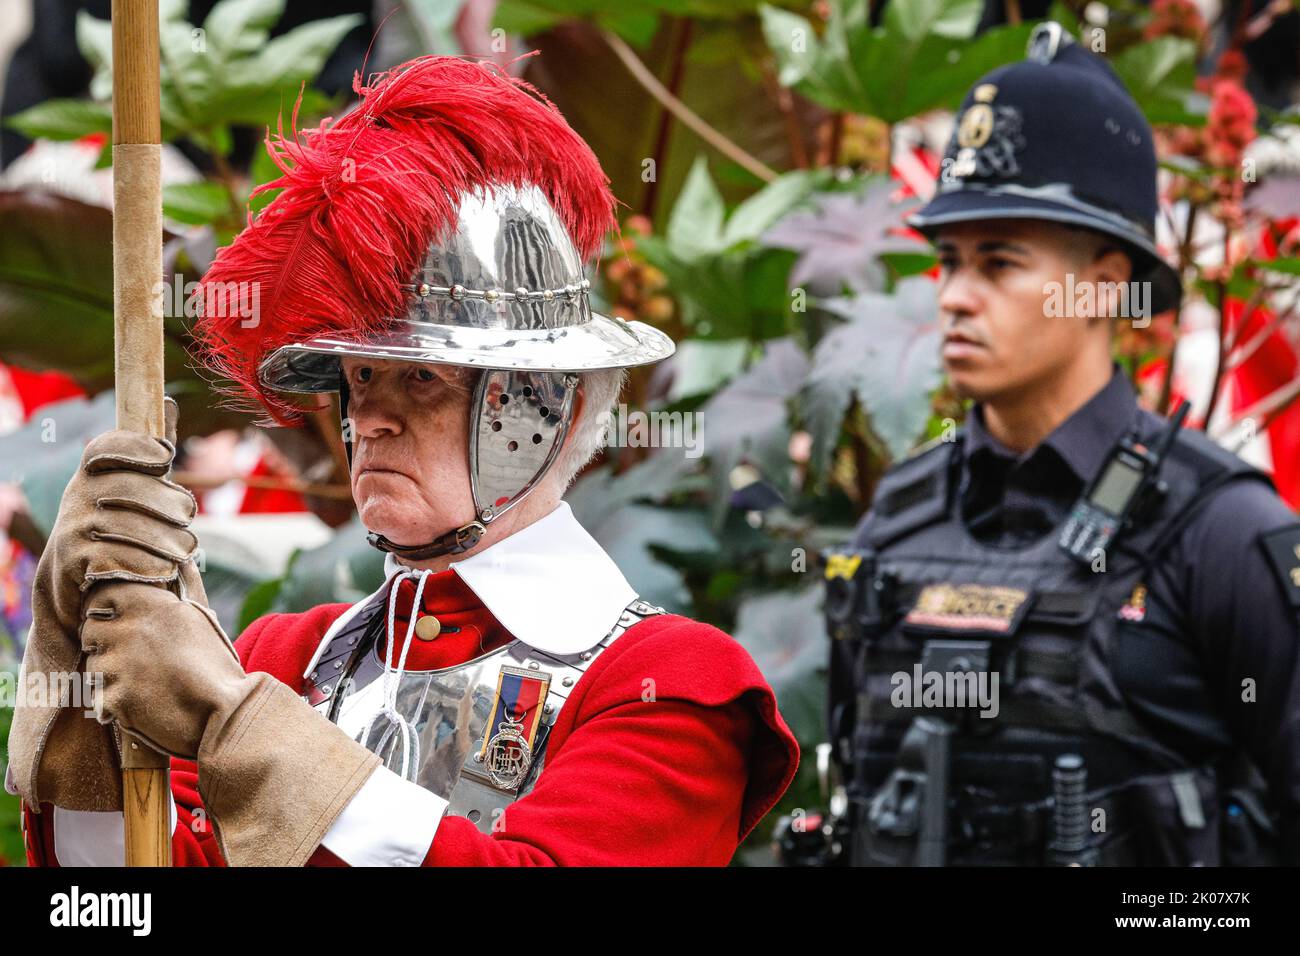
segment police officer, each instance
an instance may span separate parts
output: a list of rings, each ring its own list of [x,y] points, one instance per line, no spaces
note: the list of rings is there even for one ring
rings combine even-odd
[[[1025,61],[995,70],[974,86],[961,107],[934,198],[911,219],[936,245],[941,265],[942,358],[953,389],[974,401],[965,429],[897,465],[885,476],[849,550],[829,558],[827,616],[832,637],[830,730],[832,761],[844,779],[851,862],[862,864],[1201,864],[1300,861],[1300,524],[1263,475],[1203,437],[1139,409],[1128,381],[1111,360],[1115,314],[1148,315],[1178,306],[1180,280],[1155,249],[1156,163],[1150,128],[1112,70],[1051,22],[1036,29]]]

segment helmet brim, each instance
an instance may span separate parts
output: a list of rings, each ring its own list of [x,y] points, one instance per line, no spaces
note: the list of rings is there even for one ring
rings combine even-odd
[[[485,328],[407,321],[394,322],[383,334],[361,340],[340,336],[317,337],[281,347],[265,358],[258,372],[263,385],[278,392],[317,393],[338,391],[340,361],[344,356],[491,369],[578,372],[631,367],[652,363],[673,355],[676,344],[664,332],[639,321],[630,322],[593,313],[590,320],[579,325],[529,330]]]
[[[940,227],[957,223],[997,219],[1019,219],[1055,222],[1087,228],[1121,240],[1129,252],[1134,264],[1132,282],[1150,282],[1150,303],[1152,315],[1179,308],[1182,298],[1182,285],[1178,272],[1161,257],[1152,239],[1135,224],[1114,213],[1075,199],[1063,187],[1059,197],[1048,198],[1024,194],[1029,191],[1002,191],[967,188],[936,194],[928,204],[907,218],[906,223],[933,240]]]

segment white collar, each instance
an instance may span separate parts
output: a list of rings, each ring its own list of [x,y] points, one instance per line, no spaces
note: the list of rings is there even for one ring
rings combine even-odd
[[[587,650],[603,639],[619,620],[622,611],[638,596],[615,563],[575,518],[568,503],[562,501],[550,514],[467,558],[449,565],[502,625],[518,640],[544,653],[568,655]],[[385,560],[385,580],[402,568],[390,553]]]
[[[512,636],[536,650],[561,656],[581,653],[601,641],[619,620],[622,611],[638,596],[611,558],[573,516],[568,503],[561,501],[557,508],[539,520],[464,560],[449,565]],[[327,629],[302,676],[308,677],[331,640],[349,621],[388,587],[387,582],[402,568],[390,553],[385,560],[385,583],[377,591],[351,606]]]

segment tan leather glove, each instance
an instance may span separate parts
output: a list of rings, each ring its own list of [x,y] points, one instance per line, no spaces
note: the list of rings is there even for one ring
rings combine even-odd
[[[288,687],[265,673],[246,674],[211,610],[157,587],[114,583],[97,585],[88,597],[82,640],[88,672],[102,675],[101,720],[113,721],[163,752],[199,761],[199,789],[225,860],[232,866],[264,865],[299,866],[305,863],[335,820],[381,761],[316,711]]]
[[[201,581],[192,561],[198,543],[188,527],[197,508],[191,493],[167,479],[175,448],[176,405],[167,401],[167,438],[162,440],[133,432],[111,431],[95,438],[86,448],[81,465],[64,492],[59,514],[37,569],[33,590],[32,620],[23,661],[19,695],[9,739],[11,782],[31,807],[45,801],[74,810],[113,810],[122,808],[119,750],[114,733],[86,715],[92,703],[79,692],[60,700],[59,690],[83,689],[80,631],[84,591],[97,582],[119,580],[176,588],[201,601],[205,600]]]

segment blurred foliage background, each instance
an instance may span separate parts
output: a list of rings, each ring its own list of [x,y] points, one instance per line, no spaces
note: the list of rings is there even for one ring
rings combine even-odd
[[[182,403],[183,479],[205,494],[204,575],[211,600],[233,634],[261,613],[359,599],[381,583],[381,564],[352,512],[334,409],[319,408],[304,429],[259,437],[263,470],[230,475],[210,462],[250,436],[250,421],[225,409],[190,360],[186,284],[200,278],[214,255],[274,193],[250,194],[278,174],[257,143],[301,95],[300,127],[347,108],[339,70],[379,70],[421,52],[491,57],[540,88],[594,147],[623,205],[621,231],[611,236],[594,285],[601,309],[661,326],[679,342],[674,360],[632,375],[628,408],[702,415],[703,457],[672,447],[610,446],[568,495],[576,513],[648,600],[725,628],[749,649],[777,691],[782,710],[806,750],[821,740],[826,648],[820,617],[818,552],[848,537],[889,463],[961,421],[965,409],[942,382],[932,253],[901,219],[929,193],[957,103],[979,75],[1022,56],[1033,23],[1050,16],[1111,62],[1158,130],[1164,165],[1163,241],[1193,294],[1182,312],[1120,334],[1116,354],[1153,408],[1184,395],[1196,401],[1196,421],[1229,444],[1272,457],[1283,491],[1300,501],[1300,477],[1280,467],[1300,447],[1294,277],[1300,270],[1300,123],[1294,75],[1268,60],[1269,43],[1297,35],[1293,2],[1201,6],[1191,0],[1031,3],[1025,0],[823,0],[772,5],[744,0],[401,0],[304,6],[279,0],[162,1],[166,275],[175,287],[167,318],[169,391]],[[85,9],[70,28],[89,77],[82,95],[52,97],[6,115],[7,130],[25,146],[0,181],[0,361],[16,369],[58,372],[84,394],[31,411],[0,442],[0,480],[22,491],[6,514],[15,548],[38,554],[86,438],[112,425],[111,217],[104,187],[111,161],[109,24]],[[289,498],[311,526],[249,522],[217,513],[218,492],[230,482]],[[0,802],[0,856],[21,860],[14,801]],[[20,609],[0,637],[0,666],[15,670],[23,635]],[[806,764],[783,809],[816,805],[815,783]],[[768,862],[762,827],[740,861]]]

